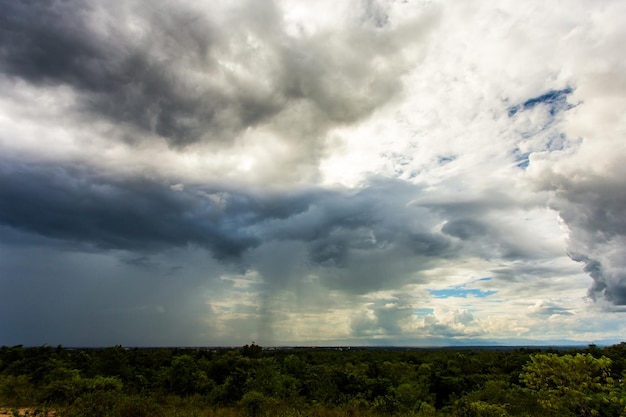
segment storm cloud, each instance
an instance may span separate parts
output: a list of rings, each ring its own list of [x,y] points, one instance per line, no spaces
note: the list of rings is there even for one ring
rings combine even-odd
[[[399,77],[410,68],[400,53],[407,42],[426,36],[437,16],[431,15],[397,28],[380,28],[366,22],[355,23],[347,31],[289,34],[276,5],[269,1],[261,5],[251,2],[227,8],[219,4],[202,6],[198,4],[133,1],[108,5],[90,1],[74,0],[67,2],[4,2],[0,43],[2,58],[0,67],[5,75],[39,86],[67,86],[76,93],[75,109],[89,119],[104,117],[133,129],[119,139],[136,144],[147,132],[153,140],[165,140],[170,147],[181,149],[200,141],[220,146],[231,146],[245,129],[265,127],[280,136],[295,137],[301,143],[308,143],[305,152],[314,158],[322,149],[321,135],[333,125],[357,122],[393,98],[400,90]]]
[[[600,297],[612,304],[619,306],[626,305],[626,262],[623,255],[626,242],[626,221],[622,215],[626,202],[626,188],[620,178],[604,178],[592,177],[575,183],[565,180],[557,193],[553,205],[559,212],[561,217],[571,230],[569,238],[568,249],[570,257],[584,265],[584,269],[594,281],[588,293],[594,299]]]
[[[107,249],[134,250],[157,250],[172,246],[195,244],[211,248],[218,258],[236,257],[247,248],[256,244],[256,238],[244,231],[248,222],[247,203],[238,200],[237,196],[222,194],[212,199],[210,194],[179,192],[166,185],[139,179],[132,179],[127,181],[101,177],[76,169],[61,167],[3,167],[0,196],[0,221],[7,225],[53,238],[90,244]],[[226,209],[228,218],[223,217]]]
[[[399,259],[408,256],[421,262],[453,256],[453,244],[444,234],[432,230],[439,220],[422,207],[407,204],[421,192],[419,187],[392,180],[380,180],[362,191],[313,189],[278,193],[256,193],[252,190],[199,187],[182,187],[144,178],[116,178],[77,168],[43,165],[14,165],[4,164],[0,173],[0,222],[11,227],[50,238],[103,249],[153,253],[173,247],[192,245],[208,249],[210,254],[220,260],[245,263],[245,254],[266,242],[303,242],[309,264],[326,271],[328,285],[360,292],[391,285],[390,280],[404,279],[400,269],[386,280],[381,280],[381,275]],[[276,279],[281,282],[290,277],[269,275],[264,277],[269,283]],[[265,256],[276,256],[278,264],[285,253],[279,252]]]
[[[183,2],[128,0],[110,3],[85,0],[15,2],[0,0],[0,275],[0,344],[150,345],[275,344],[444,344],[503,341],[537,343],[568,339],[576,343],[616,339],[624,333],[626,294],[625,149],[626,79],[623,75],[624,3],[617,0],[593,4],[578,0],[563,6],[540,2],[462,3],[381,0],[319,1],[309,4],[295,0]]]

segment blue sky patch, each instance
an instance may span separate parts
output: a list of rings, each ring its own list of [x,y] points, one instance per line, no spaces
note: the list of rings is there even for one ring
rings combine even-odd
[[[515,161],[516,165],[520,168],[525,169],[529,166],[529,160],[530,152],[522,152],[518,149],[516,149],[514,153]]]
[[[562,110],[568,110],[574,106],[568,103],[567,102],[567,96],[573,92],[572,88],[568,87],[561,90],[552,90],[539,96],[528,99],[522,104],[510,107],[508,111],[509,117],[512,117],[521,111],[531,109],[538,105],[543,104],[548,106],[550,114],[554,115]]]
[[[467,296],[471,296],[479,298],[485,298],[498,292],[494,290],[482,290],[478,288],[467,288],[467,284],[463,284],[461,285],[455,286],[447,288],[435,290],[429,290],[431,295],[436,298],[451,298],[449,297],[467,298]],[[472,282],[487,281],[491,280],[491,277],[485,277]]]

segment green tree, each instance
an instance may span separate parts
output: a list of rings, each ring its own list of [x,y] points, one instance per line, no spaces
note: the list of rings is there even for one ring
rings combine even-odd
[[[263,348],[255,343],[253,341],[251,345],[244,345],[241,350],[241,354],[246,357],[253,358],[260,358],[263,352]]]
[[[611,360],[605,357],[595,358],[590,354],[563,355],[551,354],[537,354],[532,356],[530,362],[524,366],[520,378],[525,385],[537,395],[539,403],[549,415],[558,416],[617,416],[624,415],[624,406],[619,397],[618,386],[610,375]]]
[[[200,370],[197,362],[194,358],[187,354],[183,354],[173,359],[171,367],[169,369],[169,388],[171,392],[181,396],[188,396],[197,393],[202,393],[209,388],[208,378],[205,372]]]

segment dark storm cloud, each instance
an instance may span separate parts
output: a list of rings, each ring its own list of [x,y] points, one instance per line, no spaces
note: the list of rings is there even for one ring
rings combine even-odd
[[[0,223],[10,227],[65,242],[92,246],[98,249],[128,250],[139,254],[125,260],[127,264],[149,266],[145,253],[156,253],[172,247],[198,246],[208,249],[217,259],[235,261],[251,268],[270,263],[289,265],[286,255],[299,260],[304,250],[307,265],[317,271],[327,286],[357,293],[401,285],[417,270],[424,269],[438,259],[455,257],[454,246],[445,235],[431,229],[439,220],[421,207],[407,204],[421,189],[399,181],[373,181],[372,185],[357,192],[312,189],[298,192],[256,194],[250,191],[187,186],[183,189],[149,179],[129,179],[110,177],[79,168],[67,168],[59,166],[3,163],[0,167]],[[303,271],[293,264],[290,268],[261,267],[266,282],[278,284],[297,278]],[[294,250],[267,251],[260,246],[286,242]],[[257,248],[263,253],[263,263],[255,256],[242,256]]]
[[[0,45],[2,53],[2,70],[7,74],[40,85],[69,85],[80,94],[80,111],[87,111],[95,117],[107,117],[154,133],[166,139],[171,146],[180,147],[195,142],[208,132],[213,140],[220,140],[224,132],[253,124],[280,109],[270,96],[258,99],[257,92],[242,85],[235,85],[237,92],[233,97],[223,88],[200,84],[180,73],[188,70],[191,75],[202,67],[209,77],[216,69],[216,64],[210,53],[216,34],[205,16],[198,16],[187,10],[166,7],[159,3],[105,8],[87,1],[76,0],[63,2],[20,2],[4,1]],[[124,21],[130,18],[139,20],[139,24],[147,26],[147,33],[134,35],[124,31]],[[91,25],[101,19],[107,27],[97,32]],[[132,134],[126,138],[133,141]]]
[[[310,270],[318,274],[325,286],[353,293],[363,294],[372,291],[388,288],[396,288],[409,281],[416,272],[430,267],[433,262],[458,256],[455,244],[434,228],[440,220],[425,208],[409,203],[422,192],[420,187],[396,180],[372,180],[369,186],[352,192],[330,191],[312,194],[308,209],[286,218],[270,221],[262,225],[264,240],[302,242],[307,253]],[[284,277],[266,276],[266,280],[284,282]],[[274,262],[281,262],[279,255],[275,255]]]
[[[293,239],[313,242],[325,239],[331,239],[337,242],[352,240],[356,248],[368,248],[374,246],[384,246],[390,243],[400,242],[415,253],[424,254],[443,252],[448,246],[441,234],[427,232],[435,221],[429,211],[418,205],[410,205],[411,201],[422,192],[422,187],[397,180],[371,178],[368,186],[355,191],[346,191],[320,192],[307,210],[303,211],[292,217],[272,224],[271,237],[278,239]]]
[[[301,278],[315,274],[323,287],[337,289],[349,294],[363,294],[375,290],[397,288],[417,278],[413,274],[444,258],[456,256],[450,240],[433,229],[439,220],[422,207],[410,203],[421,191],[420,187],[394,180],[372,180],[370,186],[357,191],[313,189],[260,195],[250,190],[235,191],[208,187],[173,186],[149,179],[127,179],[102,175],[86,169],[49,165],[5,162],[0,167],[0,222],[18,238],[19,231],[49,238],[40,254],[26,244],[13,259],[16,265],[3,267],[8,278],[1,283],[4,292],[30,298],[26,306],[37,303],[32,309],[7,307],[8,321],[19,311],[24,317],[5,328],[9,339],[29,343],[28,335],[38,334],[39,340],[99,344],[114,340],[124,340],[126,344],[167,344],[176,339],[202,344],[201,334],[211,330],[201,319],[209,320],[213,312],[202,300],[204,283],[214,291],[219,287],[221,273],[228,268],[259,272],[266,284],[258,297],[263,306],[254,310],[261,322],[273,323],[276,318],[271,311],[273,291],[299,285]],[[400,322],[412,315],[409,306],[381,306],[376,313],[376,327],[386,334],[399,334]],[[201,248],[207,249],[224,262],[198,267],[211,260]],[[204,253],[206,260],[186,259],[189,250]],[[183,247],[183,253],[167,258],[176,247]],[[23,264],[30,256],[38,261],[29,266]],[[39,320],[47,308],[54,312]],[[31,325],[32,334],[19,329]],[[41,290],[27,295],[31,286]],[[49,243],[60,241],[62,246]]]
[[[244,129],[264,124],[285,136],[295,135],[299,141],[317,142],[320,133],[332,124],[353,122],[367,115],[394,96],[399,90],[398,76],[409,67],[396,55],[405,42],[413,42],[415,38],[392,39],[392,31],[377,33],[364,26],[351,31],[290,37],[286,33],[280,12],[272,2],[251,3],[230,13],[210,12],[181,4],[175,6],[165,2],[134,2],[102,4],[85,0],[20,2],[1,0],[2,16],[0,20],[0,69],[7,76],[18,78],[39,86],[63,85],[71,87],[79,95],[76,111],[97,119],[103,117],[135,129],[123,136],[126,141],[137,142],[138,132],[151,132],[165,139],[171,147],[181,148],[199,141],[228,144]],[[417,35],[427,31],[430,24],[426,19],[411,33]],[[380,68],[379,58],[390,61]],[[373,19],[380,19],[379,13],[371,11]],[[311,108],[303,110],[301,104],[305,103]],[[277,119],[278,113],[290,113]],[[313,150],[322,144],[311,144]]]
[[[92,8],[85,3],[77,2],[41,1],[22,2],[2,1],[3,14],[0,18],[1,27],[0,36],[2,56],[2,68],[5,73],[18,76],[32,82],[65,82],[96,90],[105,89],[111,80],[102,76],[106,68],[99,67],[105,63],[103,54],[90,38],[90,33],[81,17]]]
[[[568,253],[572,259],[584,264],[584,269],[594,281],[588,293],[593,298],[603,298],[615,305],[626,305],[626,260],[623,255],[626,242],[626,219],[623,214],[626,207],[626,189],[622,178],[608,178],[589,175],[586,179],[577,181],[561,178],[555,199],[552,204],[570,230],[568,245]]]
[[[56,166],[10,166],[4,163],[0,168],[0,222],[12,227],[53,238],[80,243],[93,244],[101,248],[135,250],[158,250],[173,246],[192,244],[208,247],[219,259],[237,257],[248,248],[258,244],[258,239],[246,232],[245,227],[258,216],[272,216],[272,207],[258,201],[257,212],[252,212],[245,206],[257,204],[244,197],[222,194],[222,201],[218,202],[202,194],[175,191],[166,185],[145,179],[117,179],[100,176],[79,168],[68,168]],[[275,215],[284,215],[280,208]]]

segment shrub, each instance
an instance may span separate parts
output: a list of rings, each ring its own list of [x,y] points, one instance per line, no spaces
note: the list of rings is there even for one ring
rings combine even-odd
[[[34,404],[36,401],[34,388],[27,375],[22,375],[16,376],[10,375],[0,376],[0,401],[5,405],[15,407],[26,406]]]

